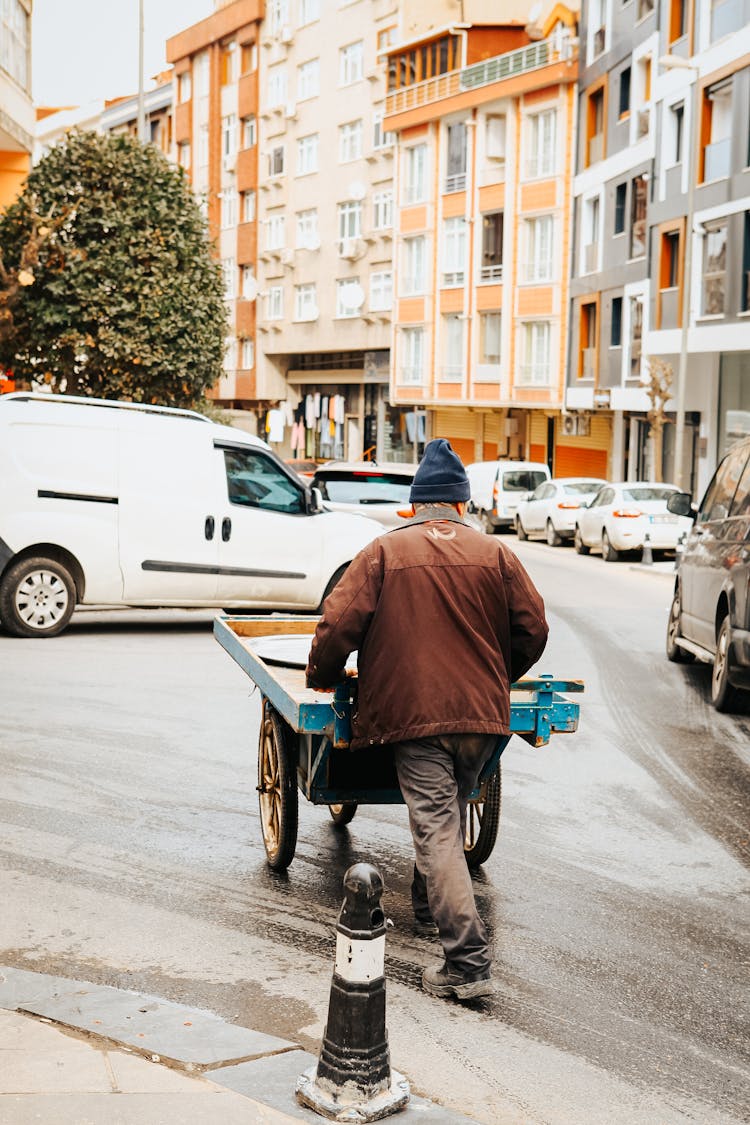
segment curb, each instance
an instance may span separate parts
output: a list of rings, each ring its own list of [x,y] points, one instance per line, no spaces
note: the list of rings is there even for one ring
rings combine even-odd
[[[658,576],[673,579],[676,572],[672,564],[670,564],[668,569],[660,569],[658,564],[647,565],[641,564],[630,564],[629,568],[631,571],[643,573],[653,576]]]
[[[97,1043],[123,1048],[148,1060],[195,1077],[200,1077],[246,1098],[276,1114],[275,1121],[316,1123],[320,1124],[322,1117],[295,1101],[295,1083],[302,1072],[317,1064],[317,1057],[303,1050],[298,1044],[228,1022],[210,1011],[195,1009],[150,995],[0,965],[0,1009],[15,1011],[81,1034],[95,1047]],[[406,1108],[398,1113],[399,1121],[409,1125],[422,1121],[431,1125],[478,1125],[475,1121],[413,1094]]]

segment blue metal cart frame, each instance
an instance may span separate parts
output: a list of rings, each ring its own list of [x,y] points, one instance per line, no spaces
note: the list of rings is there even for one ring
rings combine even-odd
[[[276,666],[265,662],[252,648],[254,638],[314,632],[317,619],[308,615],[217,617],[214,624],[214,637],[259,688],[263,707],[259,751],[259,790],[261,818],[268,861],[272,869],[283,870],[291,863],[296,845],[298,788],[310,803],[328,806],[336,824],[348,824],[360,804],[403,804],[390,747],[384,746],[356,752],[349,751],[352,696],[356,680],[349,679],[338,685],[332,694],[306,688],[303,669]],[[580,680],[559,680],[547,675],[523,680],[512,686],[510,730],[535,747],[546,746],[552,734],[576,731],[580,707],[563,696],[585,690]],[[497,750],[486,767],[471,798],[467,818],[466,860],[474,867],[485,861],[494,847],[499,823],[501,786],[500,758],[511,736],[499,737]]]

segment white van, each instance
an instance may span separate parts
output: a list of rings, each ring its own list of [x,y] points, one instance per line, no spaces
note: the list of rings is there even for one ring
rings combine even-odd
[[[470,502],[471,508],[479,517],[487,533],[492,534],[502,528],[513,527],[519,502],[528,498],[538,485],[551,478],[547,464],[534,462],[506,460],[508,461],[475,462],[466,466],[466,472],[469,479],[471,491]]]
[[[19,393],[0,396],[0,621],[7,632],[24,637],[48,637],[62,631],[77,604],[125,604],[131,606],[190,606],[315,611],[358,551],[384,531],[379,523],[365,518],[324,510],[317,490],[313,491],[260,440],[189,411],[94,399]]]

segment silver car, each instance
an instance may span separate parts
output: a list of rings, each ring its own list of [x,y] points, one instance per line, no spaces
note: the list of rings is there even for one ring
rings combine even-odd
[[[330,509],[363,515],[378,521],[386,528],[397,527],[407,522],[408,517],[400,513],[410,510],[409,491],[417,468],[416,464],[332,461],[318,467],[311,481],[311,486],[320,490],[325,506]]]

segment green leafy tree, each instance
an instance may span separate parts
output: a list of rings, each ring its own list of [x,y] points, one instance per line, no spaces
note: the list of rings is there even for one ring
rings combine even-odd
[[[23,194],[0,218],[0,365],[13,370],[16,379],[48,384],[54,390],[83,395],[183,406],[194,404],[221,376],[226,320],[221,270],[211,253],[206,224],[182,169],[174,168],[154,146],[142,145],[130,137],[78,132],[50,151],[30,173]]]

